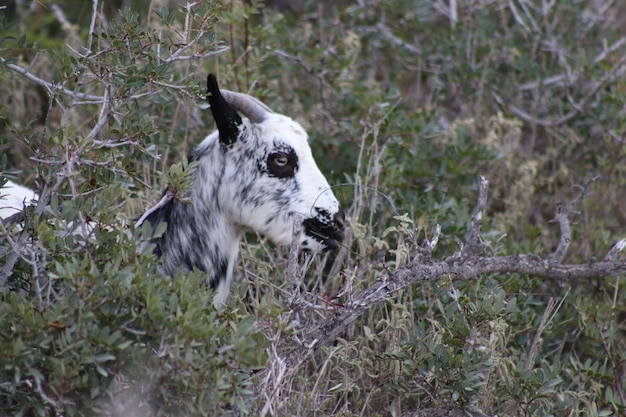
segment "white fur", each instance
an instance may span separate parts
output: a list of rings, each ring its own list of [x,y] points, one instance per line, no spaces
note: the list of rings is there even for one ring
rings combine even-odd
[[[0,218],[5,219],[23,210],[27,206],[37,201],[38,197],[35,191],[9,180],[0,190]]]
[[[326,225],[336,224],[336,216],[343,218],[338,202],[313,157],[306,132],[298,123],[283,115],[271,113],[262,122],[253,123],[247,118],[242,119],[238,139],[226,148],[220,141],[218,132],[212,133],[197,146],[192,159],[199,163],[194,173],[194,184],[187,197],[192,204],[184,204],[173,199],[167,208],[154,213],[147,217],[154,227],[163,220],[168,223],[166,233],[157,240],[157,254],[162,257],[161,271],[172,276],[181,267],[186,270],[197,268],[207,272],[207,282],[215,287],[214,305],[221,307],[225,305],[233,280],[240,239],[246,231],[258,232],[280,245],[291,244],[294,222],[314,219]],[[293,176],[284,178],[271,175],[268,170],[268,157],[278,152],[293,152],[297,158],[297,168]],[[300,238],[300,247],[311,252],[319,252],[328,249],[327,243],[308,234],[305,229]],[[343,224],[339,228],[343,236]]]
[[[237,204],[237,199],[234,194],[238,193],[237,180],[241,174],[238,166],[234,164],[228,165],[224,175],[228,183],[233,186],[220,188],[220,201],[235,202],[234,206],[225,206],[232,222],[241,225],[244,229],[258,232],[266,236],[279,245],[287,245],[291,243],[294,218],[292,214],[296,213],[305,218],[315,216],[314,211],[316,207],[322,207],[333,214],[339,212],[339,203],[332,192],[326,179],[317,166],[308,143],[308,136],[300,125],[288,117],[274,113],[261,124],[250,125],[248,120],[243,120],[253,132],[253,136],[260,139],[264,144],[271,144],[275,141],[281,141],[293,148],[299,159],[299,168],[294,181],[300,186],[298,194],[289,196],[289,207],[282,206],[273,201],[268,202],[262,206],[246,205]],[[255,187],[260,194],[265,190],[279,189],[283,183],[281,179],[266,177],[256,179]],[[314,252],[322,251],[322,245],[317,242],[308,242],[308,249]],[[268,224],[267,220],[273,216],[277,216],[276,220]],[[210,136],[205,141],[214,141],[218,138]],[[306,240],[304,235],[301,239]]]
[[[155,252],[162,258],[160,271],[172,276],[178,269],[199,268],[207,273],[207,282],[215,287],[214,305],[224,307],[232,285],[240,239],[246,231],[260,232],[281,246],[291,244],[294,222],[304,220],[304,231],[300,237],[300,247],[313,253],[334,248],[343,237],[343,213],[327,181],[317,166],[308,143],[308,137],[303,128],[289,117],[271,112],[262,122],[254,123],[244,117],[239,127],[239,138],[226,146],[221,142],[217,131],[206,137],[193,154],[193,160],[200,162],[193,174],[195,182],[186,198],[192,202],[187,204],[175,199],[147,212],[140,221],[148,220],[154,227],[163,221],[167,222],[167,229],[164,235],[154,240],[157,244]],[[17,212],[38,198],[34,191],[9,181],[1,190],[0,215],[3,219]],[[278,176],[269,170],[269,157],[280,152],[289,152],[297,157],[297,168],[292,176]],[[148,242],[141,242],[137,250],[142,251]]]

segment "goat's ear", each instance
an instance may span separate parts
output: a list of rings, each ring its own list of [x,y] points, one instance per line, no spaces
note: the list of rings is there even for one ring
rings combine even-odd
[[[219,132],[219,139],[221,143],[228,146],[234,143],[237,139],[239,135],[239,127],[242,123],[242,119],[237,112],[224,98],[220,92],[215,75],[210,73],[207,78],[207,101],[209,102],[211,111]]]

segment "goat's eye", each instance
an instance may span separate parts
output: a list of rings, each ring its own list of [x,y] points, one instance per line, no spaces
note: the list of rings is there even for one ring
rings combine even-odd
[[[279,167],[283,167],[287,165],[289,161],[289,159],[287,156],[283,155],[275,155],[273,159],[276,166]]]
[[[272,176],[283,178],[291,177],[294,175],[298,165],[298,159],[294,151],[288,152],[278,152],[269,155],[267,162],[268,173]]]

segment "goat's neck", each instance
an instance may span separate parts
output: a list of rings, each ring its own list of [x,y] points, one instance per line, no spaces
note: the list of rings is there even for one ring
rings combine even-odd
[[[210,139],[202,143],[194,154],[193,159],[200,159],[201,162],[194,172],[194,184],[188,196],[191,202],[187,204],[175,199],[170,202],[150,219],[153,226],[163,221],[169,223],[163,236],[156,241],[157,245],[156,251],[163,261],[161,270],[168,275],[174,275],[177,269],[190,270],[195,268],[207,273],[207,283],[217,290],[213,303],[218,307],[225,304],[231,286],[239,248],[239,240],[243,231],[231,222],[218,203],[218,197],[223,171],[223,163],[218,145]]]
[[[214,304],[224,303],[233,279],[233,273],[238,253],[240,232],[223,218],[217,205],[213,203],[214,207],[205,207],[203,202],[212,201],[191,196],[191,204],[186,204],[176,200],[170,201],[171,207],[163,213],[162,221],[166,221],[168,225],[164,234],[157,242],[157,251],[163,262],[161,267],[163,272],[169,275],[173,275],[179,267],[187,270],[198,269],[207,273],[207,283],[217,290]]]

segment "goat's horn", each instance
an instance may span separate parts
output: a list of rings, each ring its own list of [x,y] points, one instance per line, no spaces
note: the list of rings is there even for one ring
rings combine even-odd
[[[220,93],[221,95],[228,104],[236,110],[240,112],[252,122],[255,123],[259,123],[265,120],[269,114],[273,113],[269,107],[259,100],[246,94],[234,92],[219,88],[216,78],[214,74],[208,74],[207,81],[208,95],[212,91]]]
[[[239,111],[253,123],[259,123],[265,120],[270,113],[273,113],[271,109],[265,104],[256,98],[246,94],[234,92],[228,90],[220,89],[220,91],[225,100],[232,106]]]

